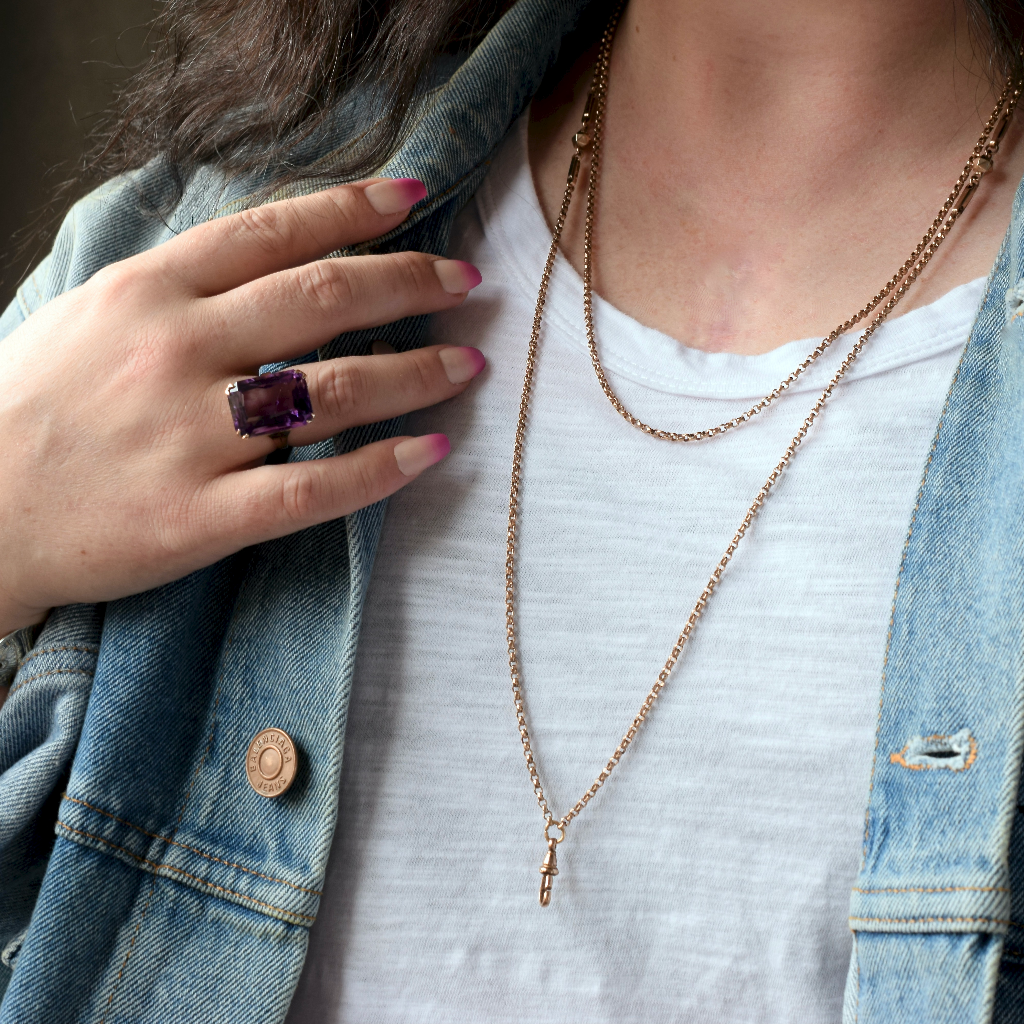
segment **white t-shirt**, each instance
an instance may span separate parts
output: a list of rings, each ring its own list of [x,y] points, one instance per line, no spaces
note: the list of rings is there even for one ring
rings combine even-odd
[[[528,169],[525,119],[512,131],[475,200],[457,220],[449,254],[476,263],[484,279],[462,308],[434,317],[432,341],[481,347],[489,366],[463,396],[411,417],[409,433],[446,431],[452,455],[390,500],[366,607],[348,723],[338,825],[322,904],[289,1024],[452,1022],[838,1023],[851,943],[846,910],[860,855],[885,639],[902,546],[941,408],[985,288],[981,278],[887,324],[872,339],[799,449],[735,556],[659,702],[612,778],[568,830],[549,908],[538,906],[539,868],[546,849],[513,712],[505,645],[504,572],[508,486],[518,403],[537,288],[549,239]],[[718,440],[684,445],[654,440],[626,424],[605,400],[590,366],[582,323],[580,278],[560,257],[552,279],[526,444],[519,554],[519,643],[529,720],[541,775],[555,816],[564,813],[593,781],[640,706],[701,590],[759,488],[852,342],[844,337],[768,412]],[[635,322],[597,297],[595,322],[606,371],[625,404],[646,421],[680,431],[722,422],[772,389],[818,341],[798,340],[759,357],[697,351]]]

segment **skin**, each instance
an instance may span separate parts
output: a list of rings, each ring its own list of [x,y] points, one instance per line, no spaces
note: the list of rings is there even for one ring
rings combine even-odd
[[[630,0],[614,40],[595,242],[595,291],[627,314],[693,348],[755,355],[796,339],[824,336],[866,303],[905,260],[931,223],[968,158],[997,97],[985,72],[985,40],[971,40],[964,8],[950,0],[847,0],[777,0]],[[898,308],[899,314],[933,301],[951,288],[989,272],[1008,224],[1014,191],[1024,172],[1019,112],[991,171],[941,250]],[[550,224],[556,218],[596,53],[592,50],[569,69],[551,95],[533,102],[529,152],[537,191]],[[571,212],[562,248],[577,270],[582,270],[582,195]]]
[[[101,272],[86,284],[44,306],[0,346],[0,370],[7,396],[0,410],[0,634],[43,620],[49,608],[70,602],[110,600],[170,581],[241,548],[345,514],[394,492],[443,453],[438,441],[386,440],[336,459],[265,467],[270,440],[234,436],[223,389],[265,363],[302,355],[341,332],[459,305],[466,291],[446,291],[430,256],[412,253],[321,261],[322,253],[386,233],[407,215],[375,211],[363,183],[221,219]],[[964,11],[951,0],[848,0],[630,0],[614,49],[596,249],[596,290],[623,311],[693,347],[748,353],[763,352],[795,338],[824,335],[872,296],[915,245],[951,188],[995,99],[969,41]],[[451,382],[442,345],[412,353],[359,357],[307,367],[317,419],[291,436],[300,445],[458,395],[483,359],[464,354],[461,382]],[[1014,128],[967,214],[899,310],[932,301],[951,287],[988,272],[1006,228],[1015,184],[1024,173],[1024,149]],[[570,67],[552,94],[534,102],[530,158],[542,206],[553,221],[593,63],[592,52]],[[565,253],[579,270],[583,242],[578,202],[564,238]],[[395,449],[412,442],[404,473]]]
[[[417,253],[321,260],[323,253],[391,231],[409,211],[381,215],[367,199],[365,183],[271,205],[197,227],[158,248],[106,268],[88,282],[42,307],[0,345],[0,377],[7,382],[0,417],[7,455],[0,463],[0,634],[43,620],[49,608],[68,603],[111,600],[176,579],[241,548],[346,514],[393,493],[447,451],[447,441],[437,437],[385,440],[340,457],[285,465],[262,465],[275,444],[266,437],[238,438],[223,393],[229,382],[253,375],[267,362],[301,356],[343,332],[457,306],[480,277],[470,266]],[[375,422],[458,395],[484,363],[477,351],[436,345],[416,352],[352,357],[305,366],[316,419],[290,434],[296,446],[325,439],[352,425]]]

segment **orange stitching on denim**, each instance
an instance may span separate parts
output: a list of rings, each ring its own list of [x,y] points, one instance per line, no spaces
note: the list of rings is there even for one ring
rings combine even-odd
[[[65,792],[62,797],[70,802],[78,804],[120,823],[146,836],[186,850],[216,862],[242,871],[272,882],[283,884],[299,891],[319,896],[322,895],[322,891],[304,887],[288,881],[264,874],[239,864],[228,861],[204,852],[196,848],[148,831],[128,821],[83,800],[72,797]]]
[[[962,917],[940,917],[906,918],[852,917],[848,920],[875,923],[915,924],[926,923],[973,923],[1010,925],[1014,922],[1009,920],[990,918]]]
[[[1006,887],[985,887],[963,886],[952,886],[954,887],[932,888],[881,888],[871,889],[854,887],[852,891],[865,894],[880,893],[941,893],[966,891],[975,892],[998,892],[1007,893],[1011,890]]]
[[[35,658],[47,654],[71,651],[87,653],[99,654],[99,647],[91,645],[66,645],[64,646],[54,646],[32,650],[28,653],[21,663],[22,667]]]
[[[925,483],[937,445],[939,431],[937,430],[926,464],[903,550],[890,612],[890,617],[883,660],[883,669],[881,678],[878,710],[867,806],[865,810],[865,821],[862,851],[862,867],[866,858],[870,824],[870,807],[873,791],[881,727],[888,666],[894,627],[896,606],[905,568],[911,538],[913,533]],[[945,405],[939,424],[940,430],[946,411]],[[948,394],[946,403],[948,407]]]
[[[18,690],[24,686],[39,679],[59,675],[68,675],[79,674],[91,677],[95,675],[94,671],[85,669],[64,668],[51,670],[34,675],[20,681],[10,689],[8,696],[12,695]]]
[[[861,972],[859,962],[859,951],[857,947],[857,941],[858,937],[855,931],[853,933],[853,955],[856,959],[856,984],[854,1017],[855,1023],[859,1020],[859,1010],[860,980]]]
[[[115,983],[108,997],[100,1024],[105,1024],[113,998],[121,979],[149,908],[155,893],[157,879],[155,875],[134,932],[125,958],[118,973]],[[58,824],[64,825],[58,819]],[[75,832],[74,828],[69,830]]]
[[[207,744],[193,777],[171,834],[172,840],[182,820],[197,779],[200,772],[205,763],[208,754],[212,744],[216,726],[218,708],[224,676],[224,670],[223,667],[221,673],[218,679],[215,699],[211,714],[211,729]],[[108,1008],[119,986],[121,978],[128,963],[134,946],[135,938],[134,934],[133,939],[127,951],[122,965],[110,994],[107,1004]],[[139,920],[136,931],[137,936],[146,915],[149,904],[148,899]],[[225,644],[225,654],[230,647],[233,639],[233,635],[229,635]],[[131,856],[137,856],[129,851],[124,851]],[[187,877],[193,877],[182,871],[183,872],[179,872]],[[223,889],[226,893],[231,891]],[[248,897],[242,897],[240,898],[251,899]],[[102,1020],[99,1024],[105,1024]],[[216,889],[221,887],[213,886]],[[233,894],[240,896],[242,894]],[[273,909],[281,909],[279,908],[270,908]],[[195,880],[201,881],[199,878]],[[116,844],[109,844],[113,846]]]
[[[870,779],[868,804],[866,808],[861,868],[866,860],[870,825],[870,808],[874,785],[887,677],[895,619],[896,606],[906,564],[909,548],[926,483],[944,424],[953,390],[958,382],[968,347],[983,308],[991,293],[992,281],[990,280],[969,334],[968,342],[962,353],[945,399],[923,473],[901,557],[891,608],[883,661],[875,739]]]
[[[911,744],[907,744],[902,750],[890,754],[890,762],[914,771],[944,769],[943,765],[923,763],[911,764],[906,761],[905,756]],[[955,773],[965,771],[971,767],[977,758],[977,740],[969,733],[969,753],[963,765],[958,768],[944,768]],[[936,734],[928,737],[924,737],[924,741],[936,741],[950,739],[949,735]],[[923,754],[927,756],[926,750]]]
[[[171,864],[154,862],[143,857],[100,836],[73,828],[59,819],[57,824],[70,832],[94,840],[126,854],[135,860],[156,870],[164,870],[174,872],[210,888],[239,898],[263,907],[296,917],[311,921],[315,920],[314,916],[279,907],[215,884],[198,876],[193,875]],[[122,972],[128,961],[128,955],[122,967]],[[143,911],[143,918],[149,901]],[[111,991],[111,999],[115,992]]]

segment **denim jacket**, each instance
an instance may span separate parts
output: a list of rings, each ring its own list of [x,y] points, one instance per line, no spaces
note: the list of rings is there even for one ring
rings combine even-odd
[[[177,582],[105,605],[56,608],[37,637],[26,630],[7,646],[13,683],[0,723],[0,1024],[86,1022],[156,1024],[199,1018],[217,1024],[282,1021],[299,978],[335,826],[343,742],[361,610],[383,513],[379,505],[245,551]],[[1024,822],[1018,806],[1024,715],[1024,319],[1024,218],[1024,191],[1018,190],[1012,220],[936,431],[894,589],[861,863],[849,910],[854,942],[844,1008],[845,1024],[1013,1024],[1024,1021]],[[587,0],[520,0],[472,53],[450,62],[430,92],[412,135],[381,174],[420,177],[429,194],[395,232],[352,251],[445,250],[452,220],[486,174],[489,158],[538,87]],[[139,193],[158,204],[173,193],[171,176],[158,162],[108,185],[74,207],[47,256],[0,320],[0,340],[47,300],[82,283],[103,266],[154,246],[196,223],[242,208],[260,191],[256,180],[226,180],[212,167],[194,175],[169,219],[146,216]],[[244,761],[249,741],[264,728],[283,728],[301,751],[299,774],[287,794],[267,800],[248,786]],[[399,421],[355,429],[291,453],[293,459],[326,457],[399,432]],[[287,190],[295,194],[331,184],[331,156],[355,133],[359,111],[351,103],[338,111],[320,159],[324,178]],[[416,317],[371,332],[402,351],[421,343],[426,321]],[[339,336],[320,352],[325,358],[367,352],[371,331]]]

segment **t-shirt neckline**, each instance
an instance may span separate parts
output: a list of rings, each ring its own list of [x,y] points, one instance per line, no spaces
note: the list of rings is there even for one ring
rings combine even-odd
[[[638,322],[594,293],[594,318],[599,350],[606,372],[659,392],[711,399],[754,398],[769,392],[798,366],[822,339],[797,339],[760,355],[712,352],[687,347],[668,335]],[[528,160],[528,108],[511,129],[475,199],[483,230],[509,272],[508,284],[535,300],[551,236],[538,200]],[[957,286],[933,302],[893,318],[879,328],[848,373],[847,380],[860,379],[964,346],[985,293],[986,276]],[[545,311],[545,341],[587,347],[582,311],[583,279],[559,251],[553,269]],[[790,389],[791,393],[822,389],[852,346],[857,333],[842,336]],[[529,335],[529,325],[524,325],[524,345]]]

